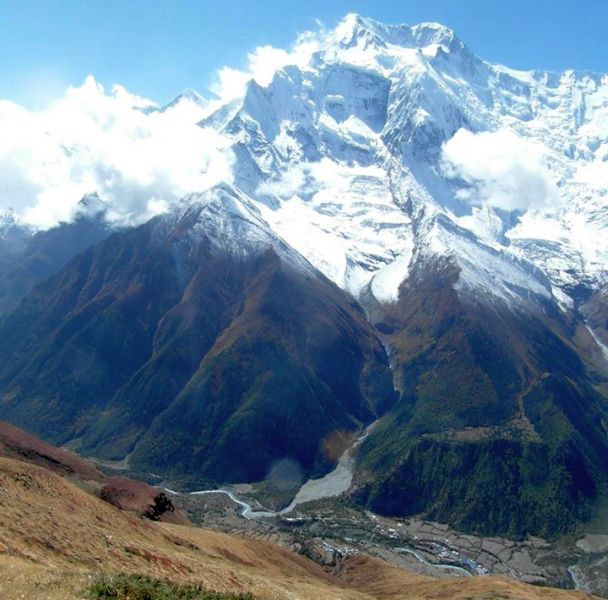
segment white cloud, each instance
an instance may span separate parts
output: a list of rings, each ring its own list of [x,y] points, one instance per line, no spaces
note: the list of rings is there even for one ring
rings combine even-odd
[[[223,67],[216,73],[216,81],[210,86],[210,90],[219,98],[218,107],[225,102],[243,95],[247,83],[251,78],[251,74],[247,72],[229,67]]]
[[[282,175],[279,179],[265,181],[260,184],[257,189],[257,193],[261,195],[274,196],[284,200],[292,198],[302,191],[307,191],[306,181],[310,178],[310,170],[308,166],[303,164],[293,164]]]
[[[278,69],[290,65],[305,69],[313,68],[313,55],[331,46],[337,33],[317,22],[317,31],[301,33],[289,51],[262,45],[248,54],[246,68],[242,70],[226,67],[218,71],[216,84],[211,88],[219,98],[203,108],[186,100],[161,113],[150,100],[133,95],[119,85],[107,91],[90,76],[81,87],[70,87],[58,101],[42,110],[28,110],[13,103],[0,101],[0,210],[13,207],[26,223],[39,228],[45,228],[73,217],[79,200],[86,193],[97,191],[100,197],[111,205],[110,217],[121,222],[136,223],[165,210],[176,199],[189,192],[202,191],[219,182],[232,182],[233,154],[227,139],[212,129],[202,129],[195,124],[222,104],[243,94],[248,81],[254,79],[262,86],[268,85]],[[267,192],[282,195],[306,186],[306,179],[324,179],[319,173],[294,172],[285,177],[283,192],[269,188]]]
[[[81,87],[70,87],[59,100],[43,110],[28,110],[10,102],[0,101],[0,209],[14,208],[25,222],[35,227],[45,228],[73,217],[79,200],[86,193],[97,191],[100,197],[111,205],[110,217],[118,221],[136,223],[166,209],[172,201],[189,192],[202,191],[219,182],[232,182],[233,155],[228,140],[211,128],[203,129],[195,124],[222,104],[243,94],[248,81],[253,78],[261,85],[269,84],[277,70],[288,65],[307,68],[314,53],[326,43],[330,34],[319,24],[318,31],[301,34],[289,51],[262,45],[247,55],[247,68],[241,70],[225,67],[218,72],[216,84],[212,88],[219,98],[203,109],[194,103],[182,102],[161,113],[151,101],[132,94],[119,85],[107,91],[90,76]],[[290,186],[299,187],[298,175]]]
[[[311,32],[306,32],[299,35],[295,43],[289,51],[268,45],[258,47],[248,54],[246,67],[241,70],[228,67],[224,67],[217,72],[215,81],[210,90],[223,102],[240,97],[244,94],[247,82],[253,79],[261,86],[268,86],[277,70],[286,66],[294,65],[302,69],[307,68],[314,53],[322,48],[327,41],[329,35],[322,25],[318,23],[319,31]]]
[[[257,194],[272,196],[284,200],[288,200],[296,196],[312,196],[319,193],[321,198],[326,195],[330,200],[344,192],[344,188],[348,186],[351,177],[357,174],[377,175],[377,167],[352,167],[334,161],[326,157],[319,161],[296,163],[289,166],[287,170],[283,172],[279,178],[262,182],[257,189]]]
[[[446,176],[463,179],[467,187],[459,191],[458,197],[474,205],[485,204],[505,210],[526,210],[532,206],[551,205],[557,198],[557,188],[548,168],[542,147],[537,143],[521,138],[509,129],[504,128],[491,132],[474,133],[462,128],[443,146],[443,165]]]
[[[202,115],[201,108],[192,103],[182,102],[167,111],[149,110],[155,106],[148,100],[133,95],[116,85],[109,94],[90,76],[81,87],[68,88],[63,98],[43,111],[29,111],[10,102],[0,102],[0,208],[14,208],[26,222],[36,227],[44,228],[71,218],[80,199],[87,192],[97,191],[102,199],[111,204],[111,217],[122,222],[139,222],[165,209],[169,203],[189,192],[202,191],[221,181],[231,182],[232,154],[225,139],[213,130],[196,126]]]
[[[251,53],[248,56],[250,70],[253,76],[259,84],[264,86],[270,83],[276,71],[289,64],[294,64],[298,61],[297,50],[294,52],[289,52],[283,49],[276,48],[269,45],[265,45],[257,48]]]

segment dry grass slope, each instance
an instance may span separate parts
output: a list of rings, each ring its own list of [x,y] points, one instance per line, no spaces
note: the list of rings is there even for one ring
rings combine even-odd
[[[118,509],[81,490],[68,480],[42,467],[11,459],[0,458],[0,597],[4,599],[49,600],[82,599],[84,590],[96,573],[137,573],[183,582],[197,583],[216,591],[251,591],[260,599],[305,599],[342,600],[466,598],[470,600],[497,598],[525,600],[591,598],[586,594],[537,588],[493,578],[438,581],[408,573],[377,560],[361,556],[352,556],[339,576],[330,575],[316,564],[277,545],[192,527],[165,523],[152,523]]]

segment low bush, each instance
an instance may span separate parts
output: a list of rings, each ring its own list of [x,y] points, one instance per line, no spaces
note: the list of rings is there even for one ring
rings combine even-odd
[[[164,580],[156,579],[141,575],[131,575],[120,574],[116,575],[100,575],[88,590],[88,597],[92,600],[254,600],[254,596],[249,593],[229,593],[209,591],[197,584],[181,584]]]

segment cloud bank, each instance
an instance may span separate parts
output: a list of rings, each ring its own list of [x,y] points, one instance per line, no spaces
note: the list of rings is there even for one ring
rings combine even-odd
[[[136,96],[117,85],[107,91],[90,76],[80,87],[69,87],[63,98],[44,110],[31,111],[7,101],[0,101],[0,211],[13,208],[25,223],[37,228],[46,228],[72,218],[83,195],[96,191],[109,206],[109,219],[128,224],[139,223],[164,210],[174,201],[191,192],[201,192],[220,182],[232,183],[234,158],[230,140],[211,128],[199,128],[196,123],[224,103],[243,95],[248,81],[254,78],[262,87],[269,84],[277,70],[291,64],[303,69],[314,68],[316,53],[331,49],[353,27],[353,19],[349,17],[336,29],[329,31],[319,24],[317,31],[302,33],[289,51],[264,45],[248,54],[246,67],[242,70],[225,67],[219,71],[213,90],[218,98],[204,107],[186,99],[163,111],[150,100]],[[487,205],[506,210],[523,210],[553,202],[558,193],[546,163],[541,146],[519,137],[509,129],[474,134],[462,128],[443,147],[443,172],[463,184],[456,196],[472,205]],[[324,164],[308,168],[296,168],[285,173],[283,179],[262,185],[259,193],[282,197],[310,191],[327,184]],[[606,168],[604,164],[578,174],[581,179],[605,182]]]
[[[318,30],[304,32],[298,35],[295,42],[289,50],[278,48],[268,45],[258,47],[247,55],[246,65],[244,69],[236,69],[229,67],[225,67],[219,70],[216,76],[216,80],[210,89],[223,103],[244,95],[247,82],[253,79],[261,86],[266,86],[271,82],[274,75],[279,69],[291,65],[304,69],[310,66],[314,54],[320,51],[332,43],[336,35],[336,31],[328,31],[321,22],[317,22]]]
[[[213,130],[195,125],[204,114],[200,105],[184,100],[163,112],[150,101],[131,94],[115,85],[109,93],[90,76],[81,87],[68,88],[63,98],[43,111],[29,111],[11,102],[0,101],[0,209],[13,208],[25,223],[37,228],[46,228],[72,217],[83,194],[96,191],[110,206],[109,218],[126,223],[137,223],[165,210],[168,204],[189,192],[203,191],[221,181],[231,182],[232,154],[223,138]]]
[[[346,34],[353,21],[351,14],[337,30],[328,30],[318,21],[316,30],[300,34],[289,50],[266,45],[257,48],[248,54],[245,68],[240,70],[228,67],[219,70],[211,90],[218,97],[204,106],[186,99],[164,110],[150,100],[133,95],[119,85],[106,90],[90,75],[80,87],[69,87],[61,99],[43,110],[28,110],[9,101],[0,102],[0,214],[11,207],[25,224],[41,230],[74,218],[80,198],[95,191],[109,207],[108,218],[124,224],[137,224],[165,210],[175,200],[190,192],[201,192],[220,182],[231,183],[234,159],[229,140],[211,128],[199,128],[196,123],[222,105],[245,94],[247,82],[253,79],[263,86],[268,85],[278,70],[291,64],[303,69],[313,68],[315,53],[325,51]],[[310,178],[312,174],[293,172],[290,188],[301,188],[304,176]]]
[[[457,193],[457,197],[474,205],[484,204],[507,211],[518,210],[524,211],[533,206],[538,207],[552,203],[556,199],[558,194],[556,185],[547,166],[542,147],[538,144],[520,137],[510,130],[505,128],[490,132],[473,133],[465,129],[460,129],[443,147],[443,166],[445,174],[449,177],[462,179],[466,186]]]
[[[169,204],[187,193],[203,191],[220,182],[231,183],[234,157],[228,140],[211,128],[200,128],[195,124],[219,106],[244,94],[247,82],[254,78],[260,85],[268,85],[278,69],[291,64],[304,68],[329,35],[320,24],[318,31],[301,34],[289,51],[264,45],[247,54],[247,67],[243,70],[226,67],[219,70],[211,90],[218,98],[205,107],[184,100],[164,111],[150,100],[136,96],[118,85],[107,91],[90,75],[81,87],[69,87],[63,98],[44,110],[31,111],[8,101],[0,101],[0,212],[12,208],[27,225],[43,229],[72,218],[83,195],[96,191],[102,200],[110,205],[109,219],[134,225],[166,210]]]

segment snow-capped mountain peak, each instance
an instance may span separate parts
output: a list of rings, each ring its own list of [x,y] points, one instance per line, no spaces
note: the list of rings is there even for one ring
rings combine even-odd
[[[344,19],[338,26],[335,31],[336,40],[339,45],[345,48],[361,45],[373,45],[383,47],[387,44],[382,36],[381,25],[369,19],[365,19],[358,14],[352,13],[347,15]]]
[[[14,226],[19,224],[20,220],[16,212],[11,208],[10,208],[0,213],[0,230],[3,229]]]
[[[208,103],[208,101],[205,97],[195,90],[191,88],[186,88],[171,100],[170,102],[163,106],[161,110],[164,111],[174,107],[183,102],[188,102],[201,108],[205,107]]]
[[[349,13],[334,30],[334,36],[336,43],[344,47],[351,47],[355,46],[366,47],[386,48],[390,45],[405,48],[422,48],[433,45],[443,46],[447,50],[464,47],[451,28],[435,22],[427,22],[412,26],[404,24],[400,25],[388,25],[354,13]]]
[[[82,197],[77,206],[77,210],[76,212],[78,217],[93,218],[101,216],[105,214],[110,206],[102,199],[100,197],[97,192],[93,192]]]
[[[146,169],[128,169],[116,179],[124,184],[127,205],[133,178],[141,199],[134,211],[111,210],[113,220],[146,219],[169,208],[176,198],[189,191],[199,193],[223,183],[263,222],[265,227],[356,298],[371,294],[381,303],[394,302],[417,260],[439,258],[452,261],[460,274],[460,294],[476,290],[510,304],[553,295],[575,303],[606,280],[608,212],[608,74],[519,71],[486,62],[474,54],[451,29],[437,23],[390,25],[350,13],[332,30],[321,29],[301,36],[290,50],[269,49],[270,67],[244,74],[236,92],[210,102],[189,88],[163,107],[145,108],[136,114],[152,143],[144,149],[150,163]],[[113,165],[113,152],[109,152],[102,169],[96,167],[94,180]],[[96,198],[92,210],[104,200],[115,209],[121,197]],[[495,285],[488,285],[489,274],[505,263]],[[106,176],[108,197],[115,179]],[[181,174],[175,180],[164,172]],[[513,277],[522,284],[510,287]],[[162,177],[154,178],[161,164]]]
[[[576,280],[594,288],[602,278],[608,253],[605,243],[590,242],[606,232],[608,207],[606,198],[608,141],[608,82],[606,76],[568,72],[561,74],[516,71],[488,63],[475,56],[450,29],[440,24],[388,25],[351,13],[332,31],[324,35],[307,63],[280,68],[267,86],[251,80],[243,97],[221,107],[203,121],[233,141],[235,185],[256,204],[272,229],[332,279],[357,297],[369,283],[381,301],[394,301],[416,249],[426,247],[449,257],[460,267],[463,291],[486,279],[473,273],[477,266],[488,274],[502,260],[508,273],[521,269],[519,280],[542,296],[552,284],[557,293],[568,293]],[[499,284],[484,286],[481,292],[514,300],[513,286]],[[439,244],[423,237],[431,232]],[[478,265],[486,259],[494,266]]]

